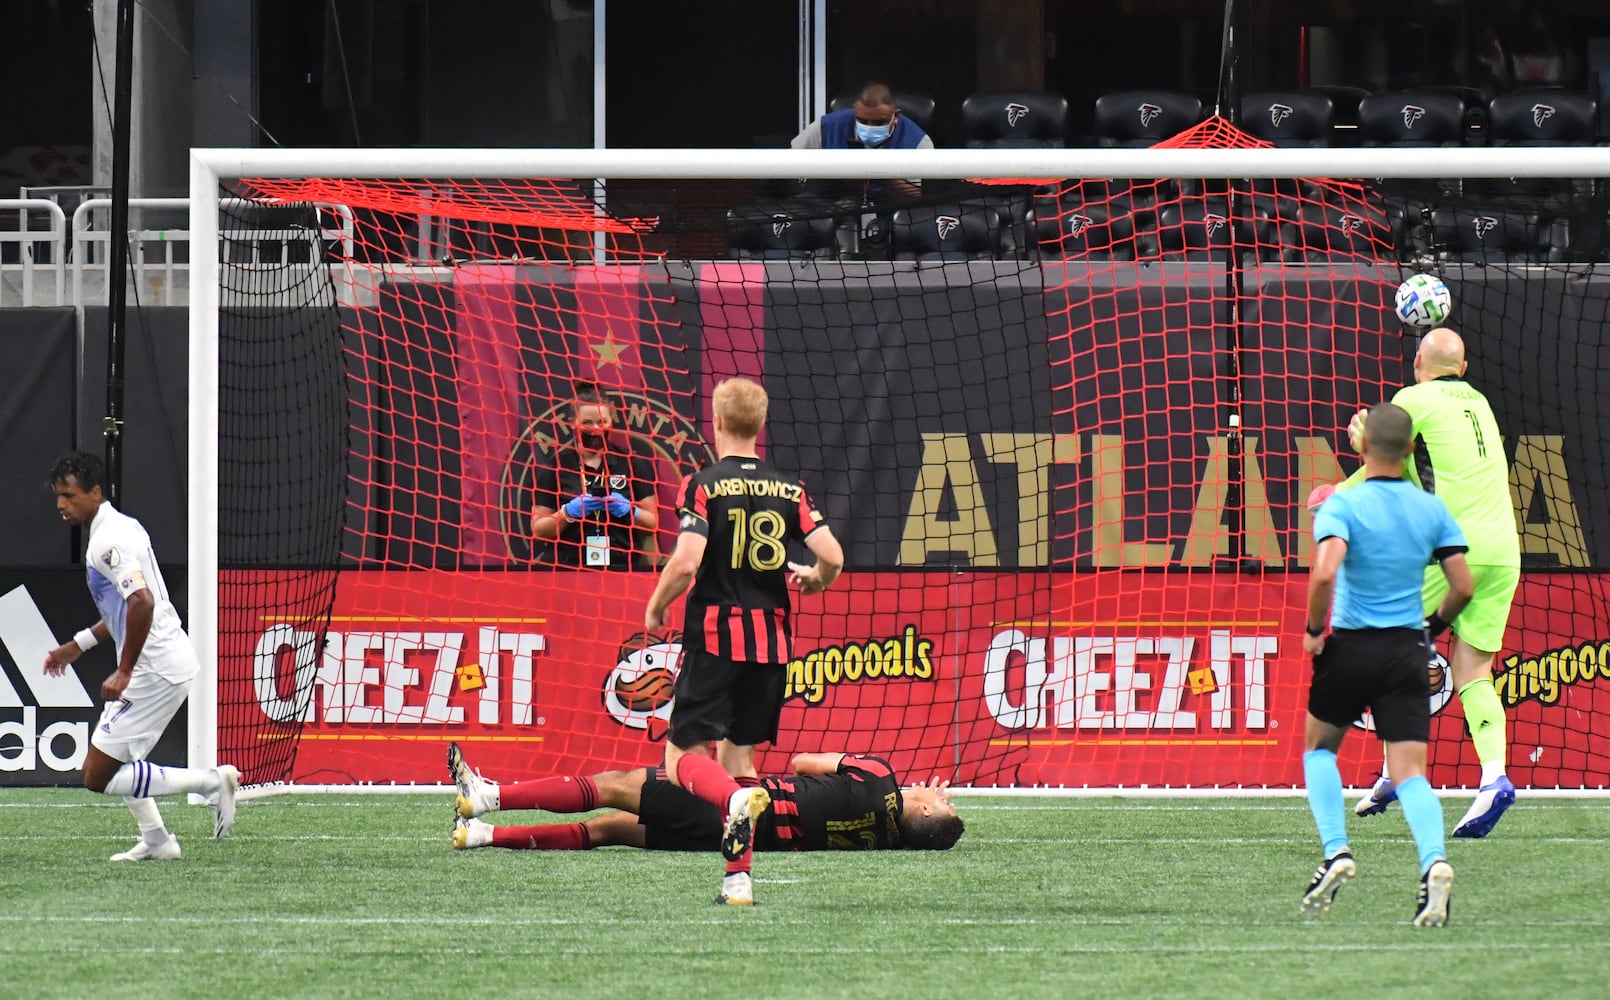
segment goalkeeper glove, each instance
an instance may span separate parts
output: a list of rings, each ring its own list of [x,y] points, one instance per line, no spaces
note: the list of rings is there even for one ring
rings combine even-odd
[[[1368,414],[1368,409],[1360,409],[1351,420],[1347,429],[1349,444],[1356,453],[1361,453],[1363,448],[1365,425]]]
[[[634,510],[633,504],[625,496],[618,492],[614,492],[602,501],[607,507],[609,515],[613,518],[620,519],[631,517]]]

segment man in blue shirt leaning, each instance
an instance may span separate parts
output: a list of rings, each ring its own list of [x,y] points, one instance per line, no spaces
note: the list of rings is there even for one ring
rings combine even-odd
[[[934,142],[917,123],[901,114],[891,89],[885,84],[871,81],[863,88],[853,107],[829,113],[808,125],[790,142],[793,149],[830,149],[853,148],[880,149],[934,149]],[[897,200],[913,200],[921,195],[920,181],[893,179],[875,184],[876,189],[867,191],[868,201],[879,201],[884,189]]]
[[[1402,479],[1402,464],[1413,448],[1413,422],[1406,409],[1384,403],[1370,411],[1365,426],[1362,454],[1368,479],[1351,490],[1338,492],[1323,502],[1313,520],[1316,546],[1309,584],[1303,648],[1314,659],[1302,760],[1309,803],[1326,853],[1301,901],[1302,913],[1313,916],[1328,910],[1338,889],[1356,873],[1356,864],[1347,842],[1342,784],[1335,756],[1350,726],[1370,708],[1377,734],[1386,744],[1390,771],[1397,780],[1398,795],[1420,856],[1421,877],[1413,925],[1444,926],[1447,918],[1454,869],[1446,861],[1442,808],[1425,775],[1430,726],[1428,665],[1434,634],[1447,628],[1473,595],[1473,581],[1464,556],[1467,541],[1443,501]],[[1451,589],[1431,619],[1422,619],[1421,590],[1426,564],[1438,561]]]

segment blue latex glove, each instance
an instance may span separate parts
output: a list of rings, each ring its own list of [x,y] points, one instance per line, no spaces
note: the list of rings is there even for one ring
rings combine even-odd
[[[611,517],[618,519],[624,519],[632,516],[634,508],[630,500],[619,492],[612,492],[604,501]]]
[[[604,509],[607,502],[605,498],[589,495],[581,495],[572,499],[562,506],[567,517],[572,520],[579,520],[588,514],[596,513]]]

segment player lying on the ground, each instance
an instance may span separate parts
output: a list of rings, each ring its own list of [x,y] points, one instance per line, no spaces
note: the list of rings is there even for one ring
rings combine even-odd
[[[493,846],[515,849],[580,850],[616,845],[659,850],[719,851],[724,818],[720,810],[668,781],[662,769],[646,767],[587,776],[563,776],[499,785],[470,770],[455,742],[449,749],[449,768],[458,791],[453,845],[459,849]],[[965,827],[951,802],[947,781],[933,780],[902,790],[894,770],[880,758],[842,753],[805,753],[792,758],[793,774],[761,777],[761,785],[770,793],[771,803],[758,820],[753,846],[760,851],[862,850],[897,849],[944,850],[954,845]],[[533,826],[493,826],[476,818],[486,812],[534,808],[561,813],[587,812],[600,807],[618,810],[579,822]]]

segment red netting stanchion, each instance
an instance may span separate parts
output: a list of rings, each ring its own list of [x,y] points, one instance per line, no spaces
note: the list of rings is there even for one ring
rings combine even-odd
[[[493,778],[653,765],[662,756],[671,685],[682,659],[680,603],[669,629],[645,631],[642,613],[677,532],[676,494],[684,475],[714,460],[708,396],[723,377],[759,379],[772,397],[764,454],[801,477],[847,550],[848,572],[826,596],[799,599],[782,731],[760,766],[784,771],[793,752],[842,750],[882,755],[914,781],[937,773],[961,783],[1012,784],[1021,752],[997,718],[1010,711],[978,665],[990,661],[993,623],[1045,611],[1047,369],[1037,263],[1003,243],[1026,218],[1027,195],[987,191],[961,205],[940,192],[882,219],[857,250],[837,246],[844,208],[825,195],[757,202],[711,218],[694,214],[695,197],[640,186],[631,215],[608,214],[577,184],[538,180],[521,182],[252,179],[234,191],[248,201],[228,240],[257,254],[225,271],[271,270],[321,288],[294,309],[267,292],[220,352],[225,369],[250,371],[248,340],[275,341],[292,330],[324,351],[295,376],[335,391],[338,412],[307,416],[341,446],[313,454],[284,441],[220,435],[220,475],[231,487],[220,519],[241,537],[286,530],[280,520],[319,540],[317,593],[297,581],[306,569],[277,548],[242,546],[221,559],[219,757],[252,762],[249,781],[440,782],[450,739]],[[263,262],[272,244],[256,214],[305,212],[315,259]],[[265,518],[246,487],[259,448],[283,451],[287,489]],[[632,514],[584,509],[583,524],[550,541],[543,522],[576,495],[620,495]],[[283,389],[239,375],[250,416],[271,434]],[[578,433],[596,430],[596,403],[609,407],[614,425],[594,448],[603,466],[579,469]],[[678,259],[664,247],[732,245],[734,259]],[[743,252],[751,228],[784,252]],[[335,491],[338,517],[306,517]]]

